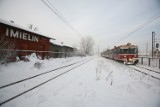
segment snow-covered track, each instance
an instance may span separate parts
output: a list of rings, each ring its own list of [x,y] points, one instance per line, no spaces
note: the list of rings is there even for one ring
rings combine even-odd
[[[134,69],[134,70],[146,75],[147,75],[155,79],[160,80],[160,72],[153,70],[152,70],[148,68],[137,66],[128,66],[129,68]]]
[[[134,66],[145,69],[150,71],[153,72],[160,74],[160,70],[159,72],[145,67],[136,65]]]
[[[1,106],[19,97],[37,88],[55,79],[69,72],[69,71],[73,71],[72,70],[79,67],[92,60],[94,58],[90,59],[89,59],[85,61],[84,60],[80,62],[84,62],[82,63],[81,63],[73,67],[72,67],[69,69],[57,75],[52,77],[53,78],[47,79],[47,80],[40,83],[34,86],[33,87],[26,90],[11,97],[4,100],[0,102],[0,106]]]
[[[65,68],[76,64],[84,61],[88,59],[83,59],[85,60],[78,61],[71,64],[60,67],[54,69],[49,71],[38,74],[30,77],[19,80],[5,85],[1,86],[0,85],[0,89],[4,89],[3,88],[11,86],[25,81],[38,77],[52,72],[57,70]]]
[[[121,65],[126,66],[129,68],[130,68],[145,75],[147,75],[155,79],[160,80],[160,72],[147,68],[135,65],[126,65],[120,62],[114,61],[116,60],[108,59],[107,57],[107,59],[115,62]]]

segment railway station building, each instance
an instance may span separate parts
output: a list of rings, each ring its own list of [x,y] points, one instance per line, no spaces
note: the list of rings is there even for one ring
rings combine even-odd
[[[14,24],[15,23],[5,21],[1,19],[0,20],[0,49],[1,55],[7,53],[6,51],[10,51],[10,53],[16,53],[16,56],[19,56],[19,58],[23,59],[24,56],[32,53],[36,53],[37,51],[37,55],[39,55],[42,59],[48,56],[47,50],[48,52],[50,48],[50,39],[53,39],[51,38],[38,33],[36,33],[28,29],[25,29]],[[40,52],[41,51],[43,52]]]

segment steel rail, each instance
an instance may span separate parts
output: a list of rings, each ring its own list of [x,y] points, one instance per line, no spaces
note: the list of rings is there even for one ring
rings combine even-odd
[[[0,102],[0,106],[1,106],[19,97],[37,88],[55,79],[69,72],[69,71],[73,71],[72,70],[79,67],[88,62],[92,60],[94,58],[90,59],[84,62],[83,63],[76,66],[58,75],[49,79],[48,80],[41,83],[31,88],[16,95],[4,101]]]
[[[1,89],[14,85],[28,80],[38,77],[42,75],[47,74],[60,69],[68,67],[81,62],[87,60],[87,59],[79,61],[78,61],[74,63],[64,66],[57,68],[54,69],[49,71],[38,74],[27,78],[16,81],[2,86],[0,86],[0,90]]]
[[[156,77],[152,75],[142,71],[132,67],[128,67],[131,68],[141,73],[149,76],[158,80],[160,80],[160,78]]]

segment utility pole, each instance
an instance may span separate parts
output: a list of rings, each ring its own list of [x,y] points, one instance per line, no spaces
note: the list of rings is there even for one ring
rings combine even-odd
[[[148,54],[148,41],[146,44],[146,58]]]
[[[155,32],[152,32],[152,59],[154,57],[154,53],[155,45]]]

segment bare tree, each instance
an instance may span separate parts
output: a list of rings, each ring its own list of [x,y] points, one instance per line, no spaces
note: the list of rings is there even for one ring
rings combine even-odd
[[[93,52],[94,41],[91,36],[85,36],[87,37],[83,37],[80,42],[81,50],[83,52],[86,54],[91,55]]]

